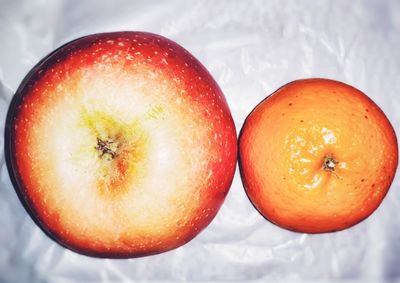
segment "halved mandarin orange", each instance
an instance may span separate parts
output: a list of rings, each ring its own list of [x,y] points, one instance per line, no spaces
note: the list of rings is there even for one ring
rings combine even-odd
[[[260,103],[246,119],[239,138],[239,163],[243,183],[250,200],[263,216],[272,222],[284,228],[298,232],[319,233],[341,230],[356,224],[370,215],[380,204],[388,191],[394,177],[398,161],[398,150],[395,132],[388,119],[379,107],[363,93],[355,88],[340,82],[326,79],[306,79],[292,82],[279,89]]]

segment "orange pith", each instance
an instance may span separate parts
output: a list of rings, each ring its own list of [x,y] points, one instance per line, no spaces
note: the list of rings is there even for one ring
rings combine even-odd
[[[344,229],[357,223],[370,215],[379,205],[386,194],[393,179],[397,165],[398,153],[396,137],[393,128],[384,114],[374,102],[357,89],[336,81],[321,79],[310,79],[293,82],[283,87],[258,105],[248,117],[242,129],[239,142],[240,165],[243,182],[248,195],[255,206],[266,218],[280,226],[294,231],[314,233],[334,231]]]

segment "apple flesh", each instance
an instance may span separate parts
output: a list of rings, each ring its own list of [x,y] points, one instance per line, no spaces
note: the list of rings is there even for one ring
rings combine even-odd
[[[55,51],[38,63],[22,82],[9,108],[6,125],[6,152],[8,168],[15,188],[23,204],[33,219],[50,237],[71,250],[91,256],[117,258],[136,257],[160,253],[180,246],[192,239],[213,220],[228,191],[235,171],[237,148],[235,127],[227,104],[220,88],[202,64],[181,46],[161,36],[140,32],[115,32],[90,35],[68,43]]]

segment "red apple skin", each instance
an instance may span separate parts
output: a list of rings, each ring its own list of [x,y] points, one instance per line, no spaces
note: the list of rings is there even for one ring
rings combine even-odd
[[[235,127],[226,100],[217,84],[202,64],[183,48],[174,42],[158,35],[142,32],[114,32],[86,36],[68,43],[54,51],[37,64],[24,79],[13,98],[7,116],[5,136],[5,151],[9,173],[18,196],[31,217],[46,234],[66,248],[85,255],[110,258],[126,258],[144,256],[160,253],[179,247],[192,239],[212,221],[221,206],[230,187],[236,166],[237,144]],[[162,107],[148,110],[143,121],[148,124],[148,128],[162,126],[161,135],[171,137],[172,141],[162,145],[168,147],[175,142],[180,148],[170,150],[178,155],[177,160],[171,159],[170,167],[158,165],[156,175],[152,174],[152,166],[158,162],[146,162],[146,156],[153,146],[151,130],[142,129],[148,139],[138,141],[138,161],[116,159],[114,177],[96,182],[97,188],[87,188],[73,178],[65,177],[58,173],[64,166],[62,161],[57,161],[57,150],[64,154],[63,141],[55,142],[56,133],[68,143],[68,136],[64,137],[58,128],[68,127],[76,115],[68,112],[85,95],[93,89],[99,92],[99,102],[109,98],[102,88],[91,86],[104,81],[115,87],[133,81],[144,99],[161,103]],[[158,187],[160,197],[152,190],[150,196],[140,192],[140,180],[157,183],[157,178],[164,178],[170,192],[166,193],[168,200],[163,199],[163,185]],[[84,181],[95,173],[89,171],[76,173]],[[76,161],[67,161],[77,166],[73,170],[79,171],[83,165]],[[109,96],[112,105],[114,97],[120,94],[111,92]],[[169,187],[168,180],[177,184]],[[61,111],[66,119],[59,119]],[[108,122],[104,119],[103,124],[108,128]],[[132,103],[132,112],[137,107]],[[104,205],[104,216],[101,210]]]

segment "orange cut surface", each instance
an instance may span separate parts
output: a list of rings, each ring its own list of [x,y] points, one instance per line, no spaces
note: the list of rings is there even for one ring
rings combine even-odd
[[[239,141],[240,167],[244,187],[251,201],[263,216],[272,222],[284,228],[300,232],[319,233],[345,229],[365,219],[379,206],[388,191],[394,177],[398,160],[398,149],[395,133],[388,119],[379,107],[362,92],[346,84],[326,79],[307,79],[289,83],[261,102],[247,118],[241,132]]]

